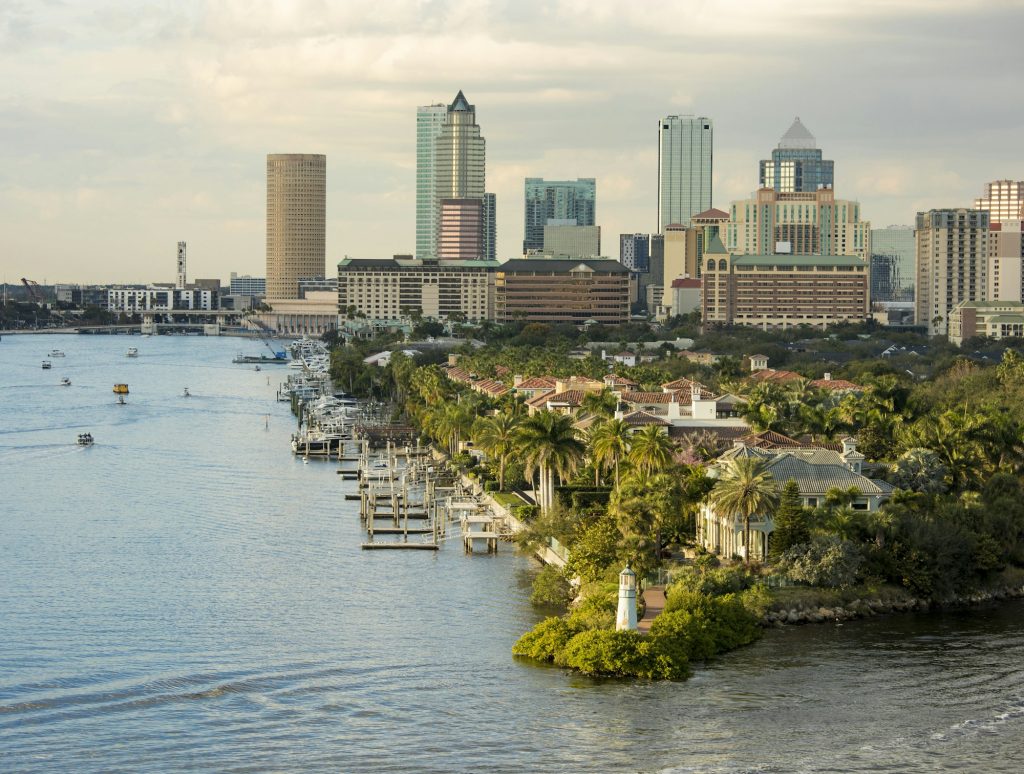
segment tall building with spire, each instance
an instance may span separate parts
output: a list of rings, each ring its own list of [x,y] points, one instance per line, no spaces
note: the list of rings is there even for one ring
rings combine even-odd
[[[692,216],[710,209],[712,202],[713,125],[711,118],[671,115],[659,120],[659,139],[658,232],[663,233],[666,226],[674,224],[690,227]]]
[[[451,104],[445,106],[433,105],[419,108],[417,114],[417,236],[416,255],[420,258],[439,258],[441,242],[449,240],[440,233],[446,222],[455,223],[455,218],[442,219],[441,200],[449,201],[449,212],[462,211],[455,200],[474,200],[480,203],[485,233],[481,243],[482,252],[493,251],[494,196],[485,193],[486,146],[476,119],[475,106],[469,103],[461,89]]]
[[[759,188],[771,188],[780,193],[814,193],[820,188],[834,186],[834,161],[822,159],[822,151],[816,147],[816,139],[797,117],[772,152],[771,159],[760,161],[759,176]]]

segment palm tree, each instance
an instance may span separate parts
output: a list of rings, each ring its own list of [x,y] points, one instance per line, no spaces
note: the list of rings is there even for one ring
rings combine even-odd
[[[610,418],[614,415],[618,402],[616,397],[608,388],[604,388],[599,393],[589,392],[585,394],[581,402],[581,409],[586,412],[597,416]]]
[[[631,434],[630,426],[624,421],[620,419],[611,419],[596,425],[591,432],[589,441],[595,468],[613,467],[615,474],[615,488],[618,489],[620,481],[620,463],[629,453]]]
[[[656,425],[649,425],[634,434],[629,454],[629,460],[637,470],[648,476],[653,475],[666,469],[672,461],[675,451],[675,446],[666,433]]]
[[[576,436],[573,417],[552,412],[540,412],[524,422],[519,433],[519,444],[524,454],[525,472],[531,480],[535,472],[539,472],[539,503],[542,513],[549,510],[553,502],[555,474],[562,480],[575,472],[584,456],[585,446]]]
[[[773,510],[779,502],[779,495],[776,484],[763,459],[751,457],[739,457],[727,461],[715,486],[709,495],[709,499],[719,513],[731,519],[744,518],[744,562],[749,565],[750,557],[750,520],[752,516],[766,513]]]
[[[520,417],[511,413],[500,413],[495,416],[477,419],[472,431],[474,443],[487,454],[497,459],[499,464],[499,492],[504,490],[505,473],[507,461],[517,447],[520,429],[522,422]]]

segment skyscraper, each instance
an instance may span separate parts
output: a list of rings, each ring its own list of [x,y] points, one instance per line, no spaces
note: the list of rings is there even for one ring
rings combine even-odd
[[[440,133],[447,114],[447,106],[442,104],[417,107],[416,126],[417,167],[416,172],[416,258],[433,257],[437,242],[437,231],[440,216],[436,191],[436,140]]]
[[[475,199],[481,202],[484,224],[484,245],[493,251],[494,198],[486,199],[485,186],[485,141],[476,122],[475,109],[460,90],[451,104],[444,106],[435,105],[419,108],[417,115],[417,257],[436,258],[439,254],[441,215],[440,201],[446,199]]]
[[[448,198],[440,200],[440,224],[437,257],[441,260],[480,260],[483,254],[483,200],[476,198]]]
[[[759,179],[759,188],[771,188],[780,193],[796,193],[807,192],[812,193],[823,187],[834,187],[834,161],[822,159],[822,151],[816,147],[815,137],[810,133],[797,116],[791,126],[779,141],[777,148],[773,150],[771,160],[760,160]]]
[[[326,156],[321,154],[268,154],[267,159],[267,199],[266,232],[267,294],[270,299],[298,299],[298,282],[299,278],[322,277],[326,274],[325,247]]]
[[[596,190],[595,178],[580,178],[575,181],[546,181],[541,178],[525,178],[525,218],[523,252],[543,249],[544,228],[551,220],[564,221],[566,225],[595,226]]]
[[[988,211],[961,208],[933,210],[918,213],[916,220],[916,321],[918,325],[928,325],[930,335],[946,334],[950,312],[961,301],[983,301],[987,288],[988,239],[990,223]]]
[[[485,193],[483,201],[483,259],[491,261],[496,260],[496,196],[492,193]]]
[[[635,234],[620,234],[620,262],[634,272],[645,272],[649,271],[650,235],[637,233]]]
[[[987,210],[990,214],[991,223],[1003,223],[1024,220],[1024,181],[999,180],[985,184],[985,194],[980,198],[975,200],[974,209]]]
[[[692,216],[711,208],[712,196],[713,124],[711,119],[704,117],[682,116],[671,115],[659,120],[659,143],[658,228],[660,234],[668,224],[690,225]]]
[[[909,226],[892,225],[885,229],[871,229],[871,259],[870,268],[871,302],[914,301],[915,265],[915,240],[913,227]]]

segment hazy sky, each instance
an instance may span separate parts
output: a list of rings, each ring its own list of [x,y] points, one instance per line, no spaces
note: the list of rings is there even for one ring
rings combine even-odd
[[[265,154],[278,151],[327,154],[327,252],[329,268],[342,256],[377,257],[414,251],[415,106],[450,100],[461,87],[474,105],[487,143],[487,189],[497,194],[499,258],[512,257],[522,249],[523,177],[596,177],[604,253],[618,257],[618,233],[656,229],[657,123],[663,114],[694,113],[715,119],[714,204],[722,208],[756,188],[758,165],[798,114],[836,165],[836,195],[859,200],[874,226],[911,222],[917,209],[971,204],[987,180],[1024,177],[1024,45],[1024,0],[757,0],[622,1],[618,0],[385,0],[344,2],[268,0],[152,1],[0,0],[0,272],[10,281],[25,276],[41,282],[173,281],[177,240],[188,240],[190,278],[265,273]]]

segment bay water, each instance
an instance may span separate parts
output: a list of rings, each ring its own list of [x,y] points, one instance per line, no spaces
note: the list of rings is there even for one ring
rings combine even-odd
[[[259,355],[259,343],[231,338],[43,335],[4,335],[0,345],[0,772],[350,771],[355,772],[559,772],[1024,771],[1024,603],[768,631],[761,641],[700,668],[687,683],[600,681],[512,659],[510,647],[540,617],[527,601],[535,563],[502,543],[499,556],[466,556],[456,540],[432,552],[364,552],[356,503],[343,500],[355,486],[334,473],[337,465],[294,458],[287,444],[296,421],[274,394],[287,369],[231,364],[238,350]],[[129,383],[128,405],[117,406],[112,386]],[[92,448],[75,445],[78,432],[95,436]]]

